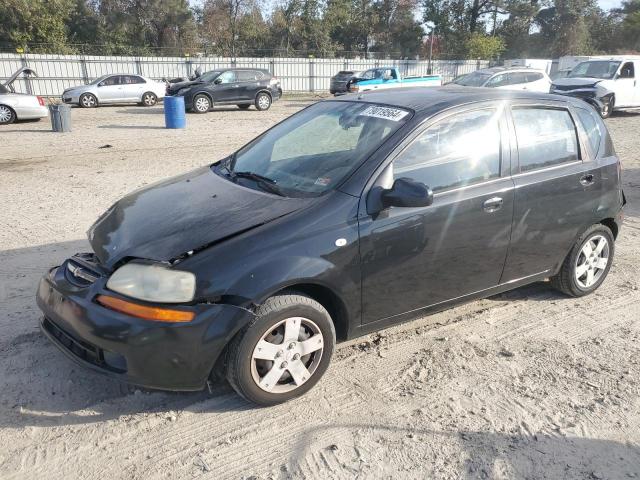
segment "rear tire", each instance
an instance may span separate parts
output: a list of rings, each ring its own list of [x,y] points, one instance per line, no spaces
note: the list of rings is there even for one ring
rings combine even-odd
[[[0,105],[0,125],[5,125],[13,123],[16,119],[16,115],[13,109],[5,105]]]
[[[90,93],[85,93],[80,96],[79,101],[79,106],[83,108],[94,108],[98,106],[98,101],[96,97],[92,94]]]
[[[152,92],[147,92],[142,95],[142,98],[141,105],[149,107],[155,106],[157,103],[157,96]]]
[[[335,330],[331,317],[325,308],[312,298],[300,293],[289,291],[270,298],[261,305],[256,312],[256,317],[234,337],[227,350],[227,365],[226,376],[229,383],[239,395],[252,402],[264,406],[273,405],[287,401],[302,395],[308,391],[318,382],[329,366],[335,343]]]
[[[560,270],[556,276],[551,278],[551,282],[554,287],[569,296],[580,297],[592,293],[603,283],[610,269],[613,259],[615,247],[613,234],[609,228],[601,224],[596,224],[587,229],[577,240],[565,260]]]
[[[208,96],[203,94],[199,94],[194,97],[193,102],[193,106],[192,108],[195,113],[202,114],[209,112],[212,106],[212,103]]]
[[[268,94],[264,92],[259,92],[255,99],[255,104],[256,108],[260,111],[265,111],[269,109],[271,105],[272,101],[271,96]]]

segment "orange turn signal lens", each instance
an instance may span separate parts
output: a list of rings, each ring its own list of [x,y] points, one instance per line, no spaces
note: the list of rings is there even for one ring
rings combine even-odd
[[[146,306],[105,295],[98,295],[96,301],[103,306],[122,313],[143,319],[173,323],[188,322],[193,320],[195,313],[190,311],[177,310]]]

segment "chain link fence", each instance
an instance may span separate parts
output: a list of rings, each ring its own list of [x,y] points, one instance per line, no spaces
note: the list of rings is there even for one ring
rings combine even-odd
[[[222,68],[245,67],[266,69],[279,78],[284,92],[326,92],[329,88],[330,78],[341,70],[362,71],[371,68],[383,66],[397,67],[404,76],[436,74],[442,77],[444,83],[458,76],[489,66],[489,61],[471,60],[407,60],[328,58],[247,57],[171,56],[124,56],[68,55],[24,53],[0,53],[0,83],[21,67],[29,67],[37,72],[38,78],[20,79],[14,84],[16,91],[52,97],[59,96],[65,88],[87,83],[105,74],[136,74],[158,80],[165,78],[188,77],[199,67],[204,71]]]

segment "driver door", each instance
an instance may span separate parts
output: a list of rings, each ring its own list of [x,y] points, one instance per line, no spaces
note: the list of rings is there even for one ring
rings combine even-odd
[[[98,84],[97,92],[99,101],[102,103],[113,103],[122,100],[122,87],[120,84],[120,75],[114,75],[107,78]]]
[[[514,187],[508,172],[510,161],[507,132],[503,110],[494,106],[460,112],[443,118],[422,131],[398,154],[379,177],[374,186],[389,188],[395,179],[406,178],[424,183],[434,191],[433,203],[425,207],[390,207],[378,213],[361,215],[359,223],[362,273],[363,323],[381,321],[397,315],[435,305],[498,285],[506,259],[512,223]]]
[[[237,80],[235,71],[230,70],[222,73],[214,80],[214,86],[212,90],[214,99],[214,103],[232,103],[240,98],[240,84]]]
[[[636,103],[637,82],[635,69],[633,61],[629,61],[623,63],[619,71],[616,76],[615,83],[615,107],[634,106]]]

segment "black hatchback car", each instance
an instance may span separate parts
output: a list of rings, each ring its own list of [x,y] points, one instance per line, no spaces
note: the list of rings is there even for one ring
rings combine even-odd
[[[614,243],[623,222],[620,164],[606,128],[595,110],[580,100],[551,95],[458,88],[412,88],[346,96],[314,104],[278,124],[223,160],[127,195],[106,211],[88,231],[93,252],[75,255],[43,276],[37,293],[44,333],[70,358],[99,371],[141,386],[174,390],[199,390],[216,372],[222,372],[239,394],[260,405],[283,402],[310,390],[327,370],[335,343],[467,301],[545,280],[566,294],[577,297],[591,293],[604,282],[614,257]]]
[[[186,109],[198,113],[205,113],[218,105],[236,105],[242,109],[248,109],[252,104],[259,110],[268,110],[273,102],[281,98],[282,92],[279,80],[271,75],[269,71],[261,69],[238,68],[214,70],[206,72],[193,80],[170,84],[167,90],[167,95],[184,97]]]

